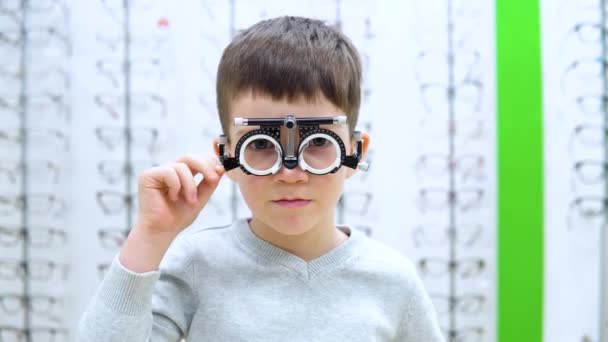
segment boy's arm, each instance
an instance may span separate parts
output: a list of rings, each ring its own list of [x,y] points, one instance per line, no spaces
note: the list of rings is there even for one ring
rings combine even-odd
[[[193,291],[193,268],[188,256],[187,242],[178,237],[166,253],[158,270],[142,273],[136,273],[124,267],[117,256],[113,261],[105,277],[81,319],[78,329],[78,341],[179,341],[186,334],[198,302]]]
[[[106,276],[82,318],[79,327],[79,341],[146,341],[152,338],[156,341],[177,341],[186,333],[198,302],[193,291],[193,271],[186,242],[180,242],[178,234],[192,223],[206,204],[217,187],[224,171],[216,156],[203,159],[193,155],[185,155],[170,163],[143,171],[138,178],[138,220],[124,243],[119,257],[115,258]],[[195,174],[203,174],[202,180],[196,185]]]
[[[414,266],[410,262],[408,266],[411,278],[408,282],[407,291],[408,289],[407,302],[399,330],[397,341],[408,341],[445,342],[440,329],[433,303],[427,293],[421,280],[417,274]]]

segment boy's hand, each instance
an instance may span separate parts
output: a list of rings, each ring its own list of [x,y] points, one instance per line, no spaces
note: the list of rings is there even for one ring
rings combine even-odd
[[[145,170],[139,177],[138,190],[139,213],[136,228],[141,229],[150,234],[177,234],[190,225],[207,203],[215,190],[224,172],[223,168],[219,162],[211,157],[204,159],[188,156],[182,156],[174,163]],[[201,173],[203,178],[197,187],[194,177],[197,173]]]
[[[151,168],[142,172],[138,179],[138,203],[139,211],[137,221],[123,246],[120,256],[121,264],[131,270],[137,272],[144,272],[153,270],[157,268],[164,254],[175,237],[193,222],[209,200],[224,173],[224,168],[215,158],[211,157],[203,159],[192,156],[183,156],[170,164]],[[197,187],[194,177],[198,173],[202,173],[203,177]]]

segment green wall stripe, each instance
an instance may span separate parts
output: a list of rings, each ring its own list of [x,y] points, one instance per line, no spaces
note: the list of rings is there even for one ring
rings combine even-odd
[[[543,173],[542,122],[542,88],[540,22],[540,0],[496,0],[497,53],[497,105],[498,195],[498,341],[503,342],[542,342],[543,276]]]

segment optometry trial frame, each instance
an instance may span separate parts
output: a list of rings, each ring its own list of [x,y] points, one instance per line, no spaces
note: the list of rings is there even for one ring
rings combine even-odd
[[[226,172],[239,167],[248,175],[264,176],[276,173],[283,165],[289,169],[293,169],[299,165],[303,170],[319,175],[334,173],[343,165],[355,169],[365,171],[369,170],[369,165],[361,161],[362,149],[362,143],[361,132],[357,131],[353,132],[353,139],[358,143],[354,155],[347,155],[344,143],[338,135],[330,130],[318,127],[322,125],[344,125],[347,121],[346,116],[342,115],[331,117],[307,117],[297,118],[289,113],[285,118],[249,118],[235,117],[234,126],[259,126],[259,128],[243,135],[236,144],[235,157],[230,157],[225,148],[228,140],[225,134],[220,135],[219,144],[220,161],[224,166]],[[257,149],[249,145],[264,141],[271,142],[273,150],[268,149],[270,154],[276,153],[276,158],[271,166],[261,169],[255,167],[249,163],[245,155],[248,148]],[[305,157],[305,150],[310,146],[324,146],[335,154],[327,164],[319,168],[308,162]],[[285,149],[281,143],[281,126],[285,126],[287,130]],[[295,139],[297,131],[299,135],[299,143],[296,153]],[[258,150],[268,146],[262,145]],[[314,145],[321,142],[325,145]],[[335,151],[331,151],[332,145]]]

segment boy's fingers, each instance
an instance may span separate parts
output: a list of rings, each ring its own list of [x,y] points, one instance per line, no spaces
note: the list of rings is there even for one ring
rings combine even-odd
[[[193,174],[200,173],[198,172],[202,173],[204,169],[208,166],[206,162],[209,158],[203,158],[192,155],[184,155],[177,159],[177,162],[186,164],[189,167]]]
[[[218,164],[214,161],[209,160],[204,163],[208,165],[203,173],[203,180],[199,183],[197,188],[198,194],[198,199],[199,203],[209,198],[219,183],[219,181],[224,173],[223,168],[221,165],[219,169],[215,168]]]
[[[179,162],[172,165],[175,170],[179,178],[182,188],[183,195],[187,202],[194,203],[197,197],[196,194],[196,186],[194,181],[194,177],[189,167],[184,163]]]
[[[224,169],[217,159],[212,157],[202,158],[191,155],[186,155],[177,159],[178,162],[183,163],[188,166],[193,174],[201,173],[203,177],[197,187],[197,201],[204,204],[205,200],[211,196],[224,172]]]
[[[150,174],[151,178],[163,184],[167,187],[169,196],[175,202],[178,198],[178,194],[181,188],[181,184],[178,176],[175,170],[171,167],[155,167],[150,170]]]
[[[186,155],[179,158],[177,162],[181,162],[185,164],[189,167],[193,174],[200,173],[203,175],[203,179],[209,182],[213,182],[219,180],[218,170],[216,169],[216,165],[221,166],[217,160],[211,157],[207,158],[201,158],[190,155]]]

